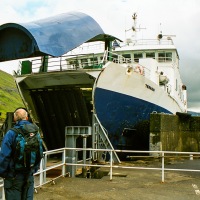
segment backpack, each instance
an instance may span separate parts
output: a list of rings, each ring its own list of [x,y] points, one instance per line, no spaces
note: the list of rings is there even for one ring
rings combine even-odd
[[[39,127],[34,124],[26,124],[22,125],[18,128],[15,127],[10,129],[16,133],[16,141],[13,153],[14,160],[15,170],[26,171],[27,171],[39,165],[40,161],[43,156],[43,153],[42,140],[39,133]]]

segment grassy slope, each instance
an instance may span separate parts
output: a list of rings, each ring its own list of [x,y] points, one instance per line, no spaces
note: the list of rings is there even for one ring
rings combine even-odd
[[[0,70],[0,110],[1,114],[0,119],[3,120],[6,118],[6,112],[13,112],[17,107],[24,106],[15,84],[14,78],[9,74],[5,72]]]

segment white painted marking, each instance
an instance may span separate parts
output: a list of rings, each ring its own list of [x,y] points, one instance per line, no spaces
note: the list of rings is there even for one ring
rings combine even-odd
[[[200,190],[199,190],[197,185],[196,184],[192,184],[192,186],[195,190],[196,195],[200,195]]]

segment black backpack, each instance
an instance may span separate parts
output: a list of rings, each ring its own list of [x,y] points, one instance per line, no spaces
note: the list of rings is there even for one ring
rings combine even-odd
[[[22,125],[18,128],[15,127],[10,129],[16,133],[16,141],[13,153],[15,168],[16,170],[20,170],[27,171],[36,166],[39,165],[40,161],[43,156],[43,151],[42,140],[39,133],[39,127],[34,124],[26,124]]]

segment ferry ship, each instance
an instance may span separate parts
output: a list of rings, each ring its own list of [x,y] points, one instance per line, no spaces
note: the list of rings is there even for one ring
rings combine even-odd
[[[95,67],[102,58],[107,58],[105,64],[96,79],[94,87],[93,100],[94,108],[99,120],[108,133],[110,139],[115,148],[131,149],[136,147],[138,143],[141,146],[136,149],[142,150],[139,148],[148,148],[148,142],[146,146],[141,144],[142,142],[138,139],[148,140],[149,136],[149,128],[146,129],[146,134],[143,138],[136,136],[142,134],[141,128],[149,121],[151,113],[158,113],[175,114],[178,112],[183,113],[187,113],[187,90],[181,79],[179,71],[179,56],[171,35],[162,35],[161,33],[154,39],[144,39],[140,40],[128,39],[124,42],[120,43],[115,40],[112,46],[112,52],[106,52],[107,54],[102,57],[101,51],[96,50],[96,52],[92,58],[85,55],[78,59],[69,59],[68,62],[77,63],[79,67],[85,68],[89,67],[88,63],[96,62]],[[75,52],[85,51],[89,53],[89,45],[78,47]],[[132,28],[133,31],[137,31],[136,24],[137,17],[136,13],[133,15],[134,25]],[[97,47],[93,49],[98,49]]]
[[[0,39],[1,53],[0,61],[24,58],[30,58],[20,62],[19,70],[15,72],[14,77],[21,96],[27,108],[31,113],[32,118],[39,123],[43,133],[44,139],[48,149],[55,149],[65,146],[65,126],[94,126],[93,116],[96,116],[98,123],[100,123],[106,133],[111,144],[116,149],[120,148],[127,149],[141,149],[135,146],[137,144],[142,144],[144,140],[148,143],[148,136],[140,140],[139,138],[135,139],[134,135],[142,135],[137,126],[149,122],[150,114],[154,112],[174,114],[177,112],[187,112],[187,92],[186,87],[182,82],[179,71],[179,55],[171,37],[160,34],[152,40],[139,40],[129,39],[124,42],[113,36],[104,33],[100,26],[90,17],[82,13],[77,12],[69,14],[38,21],[26,24],[7,24],[0,26],[0,35],[4,40]],[[6,54],[3,50],[8,51],[7,42],[17,48]],[[136,20],[136,14],[134,14],[132,19]],[[16,31],[8,32],[11,28]],[[133,25],[132,30],[137,30]],[[65,26],[71,26],[67,30]],[[75,30],[76,26],[81,30]],[[29,42],[29,46],[25,45]]]

